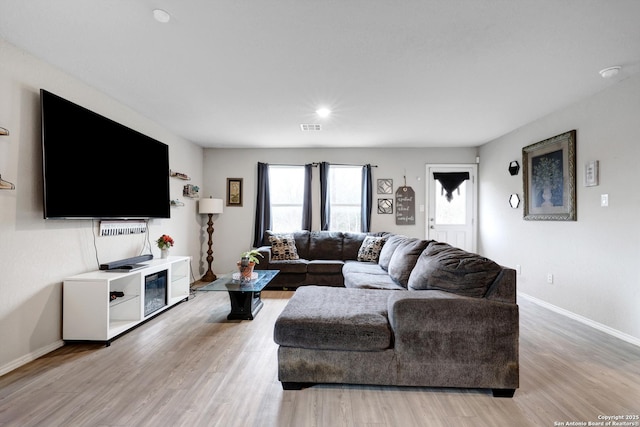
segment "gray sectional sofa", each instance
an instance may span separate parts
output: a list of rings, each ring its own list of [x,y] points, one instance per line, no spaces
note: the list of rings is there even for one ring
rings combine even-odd
[[[487,259],[440,242],[422,240],[388,233],[369,235],[353,233],[300,232],[297,239],[320,248],[323,236],[331,240],[336,259],[318,260],[301,259],[269,260],[260,264],[263,268],[281,269],[281,277],[296,279],[297,290],[277,320],[274,329],[274,339],[279,346],[278,355],[279,379],[285,389],[298,389],[317,383],[335,383],[492,389],[494,395],[511,397],[519,386],[519,366],[518,355],[519,323],[516,290],[515,271]],[[339,273],[310,269],[314,261],[331,261],[326,266],[341,265],[341,281],[334,277]],[[374,261],[357,261],[360,256],[371,257],[371,241],[378,243]],[[302,267],[296,272],[277,266],[304,264],[307,269],[302,278]],[[314,253],[309,247],[306,253],[303,248],[297,255],[309,256]],[[342,244],[339,252],[336,243],[341,236]],[[361,244],[353,255],[356,240]],[[280,286],[290,285],[284,280]]]
[[[281,271],[270,283],[266,288],[280,288],[285,287],[291,289],[310,284],[344,287],[343,267],[346,261],[356,261],[362,244],[367,235],[383,236],[388,233],[358,233],[323,231],[298,231],[284,234],[294,239],[285,239],[285,245],[281,256],[273,251],[274,245],[274,240],[280,238],[280,242],[275,243],[282,243],[282,234],[266,231],[263,240],[263,246],[257,248],[263,257],[254,269],[276,269]],[[292,254],[290,247],[296,248]]]

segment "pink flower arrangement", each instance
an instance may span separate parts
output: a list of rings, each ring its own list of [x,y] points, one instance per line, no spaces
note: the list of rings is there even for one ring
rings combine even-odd
[[[156,242],[158,247],[161,249],[167,249],[173,246],[174,245],[174,241],[171,236],[164,234],[159,238],[158,238]]]

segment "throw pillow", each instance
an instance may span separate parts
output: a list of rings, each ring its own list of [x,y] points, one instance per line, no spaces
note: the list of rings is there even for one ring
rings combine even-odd
[[[272,260],[276,261],[287,260],[297,260],[299,259],[293,235],[289,234],[284,234],[280,235],[273,235],[268,237],[271,245]]]
[[[366,236],[363,241],[358,252],[357,261],[370,262],[378,262],[380,252],[385,242],[383,237],[370,236]]]

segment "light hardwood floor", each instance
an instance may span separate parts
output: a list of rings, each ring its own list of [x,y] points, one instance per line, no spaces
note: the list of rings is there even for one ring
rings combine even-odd
[[[403,426],[557,426],[571,422],[596,423],[601,416],[640,415],[640,349],[527,301],[520,301],[521,333],[520,345],[521,385],[513,399],[493,398],[489,390],[472,390],[336,385],[321,385],[298,391],[283,391],[277,379],[277,348],[272,339],[274,321],[287,302],[292,292],[264,291],[265,306],[254,321],[226,321],[230,303],[227,294],[219,292],[198,292],[195,298],[179,305],[118,339],[109,347],[93,344],[67,345],[0,378],[0,426],[292,426],[351,426],[362,427]]]

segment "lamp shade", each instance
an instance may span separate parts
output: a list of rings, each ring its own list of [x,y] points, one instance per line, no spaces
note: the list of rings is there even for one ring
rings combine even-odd
[[[205,198],[200,200],[199,205],[199,214],[219,214],[223,212],[223,199]]]

